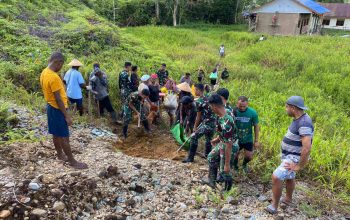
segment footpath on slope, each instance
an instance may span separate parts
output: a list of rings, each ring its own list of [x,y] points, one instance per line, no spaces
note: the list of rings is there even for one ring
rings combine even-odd
[[[208,187],[200,184],[200,179],[207,174],[206,161],[197,157],[197,164],[187,165],[173,159],[179,159],[173,153],[178,147],[165,130],[159,130],[151,136],[146,137],[138,127],[132,126],[130,130],[130,140],[122,144],[117,141],[117,136],[109,132],[104,132],[88,125],[75,125],[71,130],[71,145],[76,158],[89,164],[89,169],[81,171],[75,170],[55,158],[55,150],[50,139],[35,143],[13,143],[0,146],[0,218],[9,219],[159,219],[288,219],[308,219],[306,215],[298,209],[298,204],[309,202],[301,189],[296,192],[295,200],[297,205],[281,210],[280,215],[274,217],[265,213],[263,209],[269,203],[271,191],[264,191],[264,185],[249,178],[235,183],[235,188],[230,195],[223,195],[214,192]],[[16,107],[22,120],[26,120],[30,130],[31,120],[40,120],[44,126],[46,117],[39,115],[20,114],[24,108]],[[341,214],[331,211],[322,213],[320,219],[345,219]],[[303,183],[298,183],[298,189],[310,187]],[[183,151],[180,156],[185,156]]]

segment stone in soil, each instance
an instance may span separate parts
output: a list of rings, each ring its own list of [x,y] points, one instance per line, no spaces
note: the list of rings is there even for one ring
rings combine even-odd
[[[3,219],[4,219],[10,216],[11,215],[11,211],[9,210],[3,210],[1,211],[0,212],[0,218]]]
[[[56,201],[53,206],[53,209],[57,211],[63,211],[65,208],[65,204],[63,202],[57,201]]]

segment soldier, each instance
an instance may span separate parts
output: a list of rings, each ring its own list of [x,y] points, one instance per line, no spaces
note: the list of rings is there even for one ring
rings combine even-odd
[[[161,66],[161,67],[157,72],[158,77],[159,79],[159,83],[162,88],[163,85],[164,87],[168,78],[169,80],[169,73],[166,69],[166,65],[164,62]]]
[[[205,156],[207,156],[211,150],[212,147],[211,142],[214,133],[216,122],[216,116],[212,111],[210,107],[208,102],[208,98],[204,96],[204,84],[195,84],[195,90],[196,96],[199,96],[199,98],[196,102],[197,108],[197,112],[196,119],[194,127],[194,132],[191,136],[191,141],[189,153],[187,158],[182,162],[185,163],[194,162],[194,157],[196,153],[198,145],[198,140],[204,135],[206,139],[205,150]]]
[[[123,118],[124,122],[123,131],[124,141],[127,137],[128,126],[132,119],[132,110],[136,113],[143,125],[146,130],[148,134],[150,130],[149,126],[148,121],[145,114],[143,104],[144,106],[144,101],[149,97],[150,93],[148,89],[144,89],[140,92],[135,92],[130,94],[127,100],[127,104],[123,105]]]
[[[237,141],[237,130],[235,124],[230,112],[226,110],[225,105],[220,95],[214,93],[209,99],[209,103],[212,110],[218,117],[217,124],[217,131],[219,135],[211,141],[212,145],[215,146],[208,156],[209,168],[209,185],[214,188],[215,186],[218,170],[219,169],[221,175],[225,183],[225,190],[229,191],[232,187],[233,182],[231,168],[231,160],[234,156],[235,150],[231,150]]]
[[[129,72],[130,74],[132,64],[129,62],[125,62],[124,70],[119,74],[119,86],[121,98],[122,104],[126,104],[125,103],[131,92],[131,86],[130,77]]]

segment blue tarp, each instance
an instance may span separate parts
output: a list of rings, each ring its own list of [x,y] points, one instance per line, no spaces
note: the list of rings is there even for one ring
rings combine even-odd
[[[316,2],[312,0],[297,0],[298,2],[311,10],[319,14],[323,14],[331,11],[329,10]]]

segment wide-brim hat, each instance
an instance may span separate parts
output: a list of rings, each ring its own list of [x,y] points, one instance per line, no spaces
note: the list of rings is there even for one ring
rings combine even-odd
[[[141,78],[141,81],[146,81],[150,79],[150,76],[146,74],[145,76],[144,74]]]
[[[72,66],[80,67],[84,65],[79,61],[80,60],[75,59],[74,59],[67,65]]]
[[[177,86],[178,89],[185,92],[190,92],[191,94],[192,91],[190,85],[186,82],[184,82],[178,85]]]
[[[303,110],[307,110],[308,108],[305,106],[303,98],[300,96],[292,96],[289,98],[288,99],[286,103],[289,105],[291,105]]]

